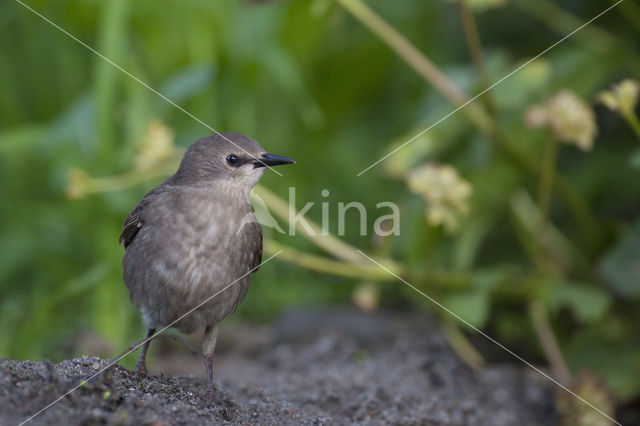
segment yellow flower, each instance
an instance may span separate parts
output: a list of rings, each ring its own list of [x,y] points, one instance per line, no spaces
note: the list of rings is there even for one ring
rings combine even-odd
[[[379,307],[380,298],[379,289],[375,283],[367,282],[361,284],[352,291],[352,300],[356,307],[365,312],[373,312]]]
[[[630,79],[626,79],[613,86],[611,90],[600,92],[597,96],[597,100],[613,111],[619,111],[621,115],[627,117],[635,115],[635,107],[638,101],[640,94],[640,85],[637,81]]]
[[[67,186],[65,192],[68,199],[79,199],[85,197],[89,193],[91,185],[91,178],[84,170],[73,167],[68,170],[67,177]]]
[[[175,148],[173,144],[174,138],[174,134],[165,124],[158,120],[154,119],[149,122],[144,136],[139,145],[139,153],[135,160],[135,169],[142,171],[149,170],[159,165],[172,158],[175,153]]]
[[[411,171],[407,178],[407,183],[410,190],[421,195],[428,202],[427,217],[428,223],[433,226],[443,225],[448,232],[455,231],[459,224],[460,219],[469,213],[468,199],[472,192],[472,188],[470,184],[459,176],[455,168],[448,165],[425,164]]]
[[[612,423],[601,415],[577,399],[574,395],[578,395],[581,399],[589,401],[596,406],[609,417],[615,417],[616,406],[614,395],[607,385],[603,378],[594,373],[583,370],[579,372],[577,376],[569,386],[574,396],[567,393],[559,393],[556,402],[557,408],[560,415],[561,425],[569,425],[610,426]]]
[[[575,145],[584,151],[588,151],[592,149],[597,130],[594,112],[589,105],[573,93],[567,90],[563,90],[550,98],[542,105],[534,106],[528,109],[525,116],[525,120],[529,126],[534,127],[546,126],[550,127],[556,139],[561,142]]]

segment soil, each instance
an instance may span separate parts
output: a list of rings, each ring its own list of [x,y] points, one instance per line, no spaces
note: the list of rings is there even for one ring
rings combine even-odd
[[[555,423],[552,385],[537,373],[517,364],[494,365],[475,372],[454,355],[429,317],[379,313],[368,315],[350,311],[332,311],[291,312],[269,327],[232,327],[221,343],[216,359],[216,395],[212,405],[204,401],[205,379],[199,375],[175,376],[154,373],[154,364],[162,366],[165,373],[171,369],[157,359],[149,359],[151,376],[138,384],[131,371],[117,365],[99,375],[32,419],[28,425],[173,425],[228,424],[308,425],[340,424],[477,425],[538,425]],[[77,384],[106,367],[111,360],[84,356],[58,363],[0,359],[0,425],[19,424]],[[201,358],[187,356],[188,363],[201,365]]]

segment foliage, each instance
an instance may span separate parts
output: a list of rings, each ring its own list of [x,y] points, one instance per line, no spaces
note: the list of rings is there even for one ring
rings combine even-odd
[[[126,2],[32,1],[29,5],[218,131],[241,131],[259,140],[269,150],[298,160],[281,178],[268,172],[256,192],[286,230],[288,186],[297,187],[297,206],[316,201],[308,216],[319,224],[323,189],[329,189],[333,219],[337,201],[361,200],[371,213],[379,201],[393,200],[401,206],[400,236],[360,237],[357,216],[349,216],[347,236],[311,236],[302,228],[294,238],[266,229],[266,253],[285,252],[257,274],[239,314],[257,321],[267,320],[289,304],[313,305],[354,302],[364,309],[420,307],[442,314],[453,346],[467,359],[479,359],[473,347],[446,314],[355,251],[356,247],[531,362],[547,362],[560,381],[588,388],[610,388],[618,401],[628,401],[640,394],[640,347],[639,209],[640,135],[637,112],[639,57],[635,48],[640,28],[640,6],[626,1],[541,57],[533,57],[604,9],[602,2],[490,1],[395,2],[350,0],[243,2]],[[1,356],[58,358],[91,350],[86,334],[103,336],[112,354],[142,335],[142,325],[121,281],[119,235],[122,220],[144,193],[172,171],[186,145],[212,131],[14,1],[0,5],[2,45],[0,67],[0,228]],[[445,169],[463,194],[456,199],[436,196],[424,178]],[[356,175],[397,147],[399,151],[366,172]],[[435,209],[443,199],[456,207],[452,213]],[[571,141],[586,151],[558,143]]]

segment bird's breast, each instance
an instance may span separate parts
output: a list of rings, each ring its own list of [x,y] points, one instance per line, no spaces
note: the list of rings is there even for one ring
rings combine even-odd
[[[237,260],[243,258],[242,252],[245,248],[241,243],[243,238],[238,238],[241,229],[248,217],[254,216],[246,206],[240,206],[232,202],[222,203],[207,202],[203,200],[183,210],[176,219],[174,242],[179,249],[174,253],[174,258],[179,266],[176,271],[179,277],[175,277],[185,286],[196,286],[214,281],[218,282],[232,281],[243,269]]]

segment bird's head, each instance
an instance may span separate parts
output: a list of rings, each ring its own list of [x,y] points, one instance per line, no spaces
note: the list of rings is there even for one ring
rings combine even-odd
[[[267,167],[296,163],[292,159],[268,153],[260,144],[241,133],[220,133],[199,139],[188,148],[173,179],[180,184],[208,184],[212,183],[221,184],[232,187],[238,186],[243,188],[250,189],[259,181]]]

